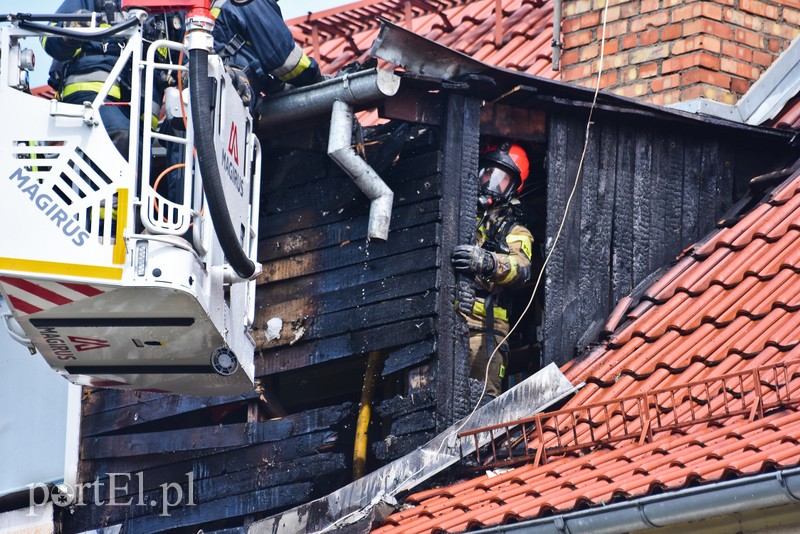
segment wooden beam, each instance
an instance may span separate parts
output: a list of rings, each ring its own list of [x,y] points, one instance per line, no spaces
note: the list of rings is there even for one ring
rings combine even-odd
[[[546,113],[542,111],[519,107],[515,107],[502,104],[487,103],[481,109],[480,127],[482,134],[530,142],[543,143],[546,139]]]

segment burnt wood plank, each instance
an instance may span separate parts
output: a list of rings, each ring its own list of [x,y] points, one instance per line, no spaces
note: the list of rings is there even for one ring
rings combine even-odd
[[[580,265],[582,252],[581,245],[580,224],[583,205],[581,194],[580,182],[586,178],[585,168],[579,173],[583,148],[586,136],[586,128],[585,119],[574,117],[567,122],[566,142],[565,189],[563,193],[565,200],[564,208],[566,209],[566,202],[577,180],[575,196],[567,211],[553,213],[559,222],[564,217],[564,226],[556,250],[560,248],[563,253],[560,267],[563,273],[563,288],[564,300],[561,312],[561,335],[557,363],[562,364],[575,356],[575,343],[582,333],[581,322],[580,273],[576,266]],[[589,135],[590,150],[595,153],[597,132],[594,128]],[[557,258],[553,257],[551,263]]]
[[[321,295],[343,291],[384,280],[395,276],[399,276],[411,272],[408,265],[415,264],[419,267],[435,265],[438,250],[433,246],[419,250],[415,250],[378,259],[371,259],[366,269],[363,263],[341,268],[335,271],[335,276],[328,272],[314,274],[295,279],[290,279],[257,286],[257,301],[262,302],[273,304],[295,300],[305,299],[310,295]]]
[[[642,128],[637,130],[633,188],[633,226],[632,230],[633,238],[633,284],[637,284],[651,272],[649,248],[650,240],[650,213],[652,174],[651,164],[652,160],[652,133],[648,130]]]
[[[735,156],[734,150],[730,144],[721,144],[719,154],[720,175],[717,189],[718,195],[715,211],[715,223],[720,220],[733,204],[735,191],[735,170],[734,166]]]
[[[427,340],[420,343],[412,344],[390,352],[385,361],[382,376],[388,376],[394,373],[430,360],[436,354],[436,345],[434,340]]]
[[[263,209],[259,227],[260,231],[259,236],[263,239],[328,224],[350,221],[358,217],[367,217],[369,210],[369,201],[359,192],[360,197],[354,195],[351,201],[335,206],[327,203],[320,207],[308,207],[301,199],[315,193],[305,192],[297,197],[298,207],[289,211],[283,206],[276,206],[277,211],[267,213]],[[438,181],[430,177],[422,177],[399,185],[389,184],[395,194],[393,205],[395,209],[405,205],[412,204],[439,197],[441,193]]]
[[[682,249],[700,240],[699,220],[701,207],[700,202],[701,165],[702,155],[702,142],[695,137],[687,137],[684,147],[684,160],[682,202]]]
[[[208,501],[228,495],[250,491],[260,488],[298,482],[308,482],[325,476],[335,476],[346,469],[344,454],[325,452],[285,461],[273,461],[269,459],[274,452],[274,445],[261,444],[245,448],[238,451],[203,457],[194,461],[172,464],[159,469],[144,469],[134,472],[114,472],[113,477],[103,476],[83,486],[83,498],[79,501],[86,505],[81,520],[86,526],[97,525],[101,519],[119,520],[149,513],[147,504],[162,491],[164,485],[179,484],[188,495],[188,481],[193,481],[194,502]],[[121,514],[115,517],[102,510],[102,506],[90,506],[99,502],[108,504],[113,501],[117,505],[128,502],[134,505],[127,510],[117,510]],[[161,508],[160,502],[155,508]]]
[[[396,437],[424,431],[433,431],[435,427],[435,422],[428,411],[417,411],[409,414],[398,416],[392,421],[390,428],[390,433]]]
[[[719,163],[719,143],[714,139],[703,139],[700,166],[699,207],[699,232],[701,236],[707,233],[714,228],[717,214],[718,186],[721,171]]]
[[[620,126],[618,136],[616,170],[615,174],[616,184],[614,190],[614,205],[612,247],[612,291],[611,300],[612,306],[622,298],[630,293],[634,287],[633,278],[633,235],[634,177],[637,131],[628,126]]]
[[[421,432],[397,437],[395,436],[390,436],[372,445],[372,449],[377,459],[384,461],[394,460],[401,457],[418,448],[432,439],[436,436],[436,432]]]
[[[649,231],[647,247],[647,267],[649,272],[661,265],[662,260],[666,246],[667,233],[666,220],[666,198],[669,193],[669,167],[670,163],[669,140],[665,132],[659,132],[651,136],[652,147],[648,189],[647,204],[645,209],[649,208]]]
[[[310,483],[299,483],[263,489],[241,495],[232,496],[193,506],[183,506],[170,511],[169,516],[151,515],[135,518],[125,523],[125,527],[128,532],[142,532],[153,533],[173,531],[178,528],[200,525],[204,523],[224,519],[229,519],[287,507],[309,501],[314,486]]]
[[[435,391],[431,387],[405,395],[400,395],[384,400],[376,406],[376,412],[379,416],[389,418],[395,417],[423,410],[427,410],[435,406]]]
[[[441,254],[437,263],[439,271],[436,330],[438,334],[436,368],[436,385],[438,402],[436,412],[436,424],[438,429],[443,429],[465,416],[469,410],[468,399],[468,342],[465,322],[457,315],[453,305],[458,291],[470,291],[472,282],[463,275],[456,276],[450,265],[449,256],[456,245],[472,242],[477,214],[477,180],[480,125],[480,101],[474,98],[451,94],[446,98],[442,145],[443,165],[440,180],[442,190],[440,240]]]
[[[593,128],[588,145],[575,201],[580,203],[578,240],[580,245],[577,267],[577,296],[580,303],[579,312],[575,317],[575,323],[569,326],[568,333],[570,344],[576,348],[582,332],[600,311],[600,296],[605,290],[601,286],[601,273],[607,270],[607,263],[603,263],[602,251],[600,247],[602,242],[601,229],[598,224],[601,213],[607,207],[599,204],[598,197],[600,186],[600,162],[604,131],[599,125]]]
[[[84,386],[82,400],[82,413],[85,415],[98,413],[109,410],[113,410],[125,406],[129,406],[169,396],[167,393],[163,393],[123,390],[105,389],[96,389]]]
[[[306,297],[290,301],[272,303],[267,294],[260,299],[260,305],[256,313],[253,331],[253,336],[264,337],[264,329],[271,318],[281,318],[288,336],[290,322],[298,325],[311,321],[323,315],[399,298],[409,297],[435,290],[436,274],[434,268],[423,271],[388,277],[383,280],[371,282],[340,291],[320,294],[311,294]],[[262,342],[267,343],[266,338]]]
[[[260,350],[256,358],[256,376],[263,376],[331,361],[376,350],[390,349],[421,341],[433,335],[434,331],[432,318],[423,318],[416,320],[404,321],[361,331],[352,332],[331,338],[308,342],[299,342],[294,345],[275,350]]]
[[[335,336],[347,332],[379,326],[395,321],[399,318],[410,319],[435,315],[437,292],[428,292],[421,294],[376,303],[358,305],[353,308],[326,314],[304,317],[301,324],[294,323],[285,323],[280,339],[267,340],[263,330],[257,329],[253,333],[257,348],[261,350],[269,350],[296,343],[297,339],[312,340]]]
[[[667,139],[667,150],[668,162],[664,171],[667,178],[665,186],[665,227],[666,231],[663,242],[665,247],[656,267],[659,267],[673,260],[680,252],[684,248],[682,242],[682,194],[684,178],[683,174],[684,166],[684,137],[677,132],[671,131]]]
[[[365,241],[367,237],[368,218],[360,217],[351,220],[338,222],[263,239],[259,243],[258,259],[262,263],[331,246],[345,246],[354,241]],[[392,231],[396,231],[439,221],[438,202],[434,200],[402,206],[392,211],[390,227]]]
[[[184,429],[168,431],[86,438],[82,439],[82,458],[93,459],[112,457],[132,456],[189,450],[211,449],[243,446],[256,443],[279,441],[291,437],[327,429],[351,411],[351,406],[347,404],[341,406],[308,411],[283,418],[259,423],[248,423]]]
[[[203,397],[172,395],[164,396],[102,412],[84,415],[81,421],[81,433],[84,438],[125,428],[130,428],[138,426],[165,418],[185,414],[212,407],[238,403],[259,397],[256,392],[246,394],[221,397]]]
[[[279,187],[265,191],[265,203],[261,209],[267,214],[274,212],[287,212],[298,208],[309,207],[328,209],[333,205],[350,199],[361,198],[363,194],[350,177],[331,162],[327,166],[326,174],[304,184],[300,187]],[[395,166],[381,176],[389,186],[401,190],[409,189],[411,183],[418,183],[420,179],[438,174],[441,169],[441,154],[436,151],[411,157],[407,161],[399,160]]]
[[[564,272],[564,259],[565,255],[563,243],[558,243],[554,249],[553,244],[566,209],[568,182],[567,171],[568,158],[567,149],[569,125],[566,116],[551,114],[548,133],[547,174],[547,217],[546,222],[545,257],[551,255],[545,274],[545,301],[544,308],[546,312],[544,321],[543,364],[562,361],[561,354],[562,325],[561,316],[565,301]]]
[[[273,282],[358,264],[365,265],[367,270],[370,262],[377,259],[427,247],[437,243],[438,231],[437,225],[426,225],[419,227],[410,228],[391,232],[387,242],[351,243],[343,247],[332,247],[269,262],[264,265],[264,271],[258,278],[258,283]]]
[[[588,193],[588,198],[592,199],[596,207],[593,223],[594,236],[590,243],[588,256],[593,258],[593,263],[587,266],[587,272],[582,272],[582,277],[591,272],[591,282],[585,294],[589,296],[584,301],[583,307],[587,311],[583,327],[606,317],[612,308],[612,263],[613,217],[615,206],[617,148],[619,141],[619,133],[616,123],[604,123],[599,128],[599,148],[596,191]],[[594,337],[584,340],[588,342],[596,341]],[[583,254],[580,261],[584,261]]]

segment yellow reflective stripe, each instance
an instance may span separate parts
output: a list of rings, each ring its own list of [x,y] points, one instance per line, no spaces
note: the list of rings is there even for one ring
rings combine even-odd
[[[88,278],[99,278],[113,280],[122,280],[123,268],[51,262],[21,259],[17,258],[4,258],[0,257],[0,271],[24,272],[57,275],[61,275]]]
[[[311,61],[309,57],[304,53],[303,53],[301,58],[297,65],[288,73],[284,75],[279,77],[283,81],[287,82],[299,76],[304,71],[311,66]]]
[[[506,240],[509,244],[513,242],[518,242],[522,251],[524,252],[528,259],[532,259],[532,240],[529,236],[525,235],[517,234],[509,234]]]
[[[511,281],[517,276],[518,268],[518,261],[513,256],[509,256],[509,263],[510,267],[509,271],[505,277],[497,283],[506,283]]]
[[[34,151],[32,151],[30,155],[30,159],[34,160],[38,159],[38,154]],[[28,141],[28,146],[33,147],[37,146],[35,141]],[[33,172],[38,172],[38,166],[32,166],[31,168]]]
[[[168,54],[168,50],[167,47],[163,46],[157,49],[158,54],[163,58],[166,58]]]
[[[484,302],[476,300],[473,306],[472,313],[478,316],[485,317],[486,313]],[[508,322],[508,313],[506,309],[499,307],[495,306],[493,309],[493,314],[496,319],[502,320]]]
[[[98,81],[96,82],[82,82],[67,84],[61,92],[62,99],[72,94],[83,91],[87,91],[97,93],[99,93],[104,83]],[[121,89],[118,85],[113,85],[107,96],[114,98],[121,99]]]
[[[117,193],[118,206],[122,209],[117,210],[117,222],[115,239],[116,239],[112,255],[112,264],[121,265],[125,263],[126,255],[126,246],[123,236],[127,223],[127,212],[128,196],[129,190],[126,188],[118,188]]]
[[[151,130],[155,131],[158,127],[158,116],[152,113],[151,118]],[[140,116],[144,122],[144,115]]]
[[[215,18],[213,19],[217,19],[221,10],[221,8],[220,8],[215,7],[210,10],[212,15]]]

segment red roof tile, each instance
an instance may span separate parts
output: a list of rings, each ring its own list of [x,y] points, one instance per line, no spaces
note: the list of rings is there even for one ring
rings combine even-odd
[[[720,230],[694,247],[646,292],[632,312],[615,311],[617,327],[606,345],[562,368],[573,383],[587,383],[560,411],[543,414],[524,422],[529,448],[515,449],[514,456],[525,463],[497,476],[482,475],[448,487],[417,493],[406,500],[412,507],[389,517],[376,532],[453,532],[539,517],[547,513],[563,513],[578,507],[595,506],[733,476],[751,475],[767,469],[788,467],[800,463],[800,266],[800,171],[733,227]]]
[[[551,68],[551,43],[553,35],[553,0],[503,0],[499,27],[495,11],[496,0],[415,0],[408,4],[411,8],[411,19],[406,10],[406,2],[402,0],[367,0],[287,21],[299,43],[319,61],[325,73],[332,74],[354,61],[364,61],[368,56],[368,51],[378,33],[380,17],[391,20],[427,38],[489,64],[556,80],[560,74]],[[500,35],[500,44],[495,41]]]

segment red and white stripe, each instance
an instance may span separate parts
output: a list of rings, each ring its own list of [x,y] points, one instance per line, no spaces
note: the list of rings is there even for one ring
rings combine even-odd
[[[33,282],[25,279],[2,276],[0,281],[7,296],[9,304],[20,314],[29,315],[91,297],[103,294],[105,290],[91,285],[74,283],[41,281]]]

